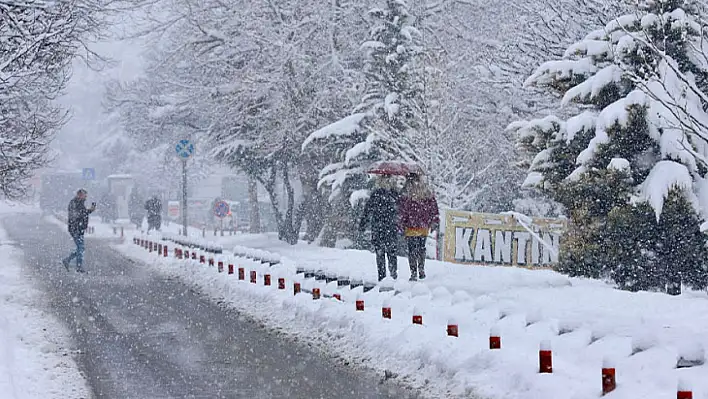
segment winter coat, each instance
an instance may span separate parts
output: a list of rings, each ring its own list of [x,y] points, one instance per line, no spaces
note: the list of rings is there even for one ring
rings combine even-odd
[[[420,199],[415,199],[412,197],[402,196],[399,201],[400,224],[406,236],[427,236],[430,228],[439,224],[439,212],[436,199],[432,196]]]
[[[68,231],[73,236],[80,236],[84,235],[86,229],[88,228],[89,216],[92,210],[85,207],[85,199],[80,199],[76,197],[70,201],[68,208]]]
[[[377,246],[396,243],[398,239],[398,229],[397,225],[398,213],[397,205],[399,194],[394,190],[382,188],[377,188],[373,192],[367,202],[364,211],[360,224],[360,231],[365,231],[367,224],[371,223],[372,237],[372,245]]]
[[[147,213],[148,218],[153,218],[161,216],[162,210],[162,206],[161,202],[158,198],[154,197],[145,202],[145,209]]]
[[[161,202],[157,197],[153,197],[146,202],[145,207],[147,214],[147,218],[149,226],[159,229],[160,228],[162,215],[161,214],[162,210],[162,206]]]

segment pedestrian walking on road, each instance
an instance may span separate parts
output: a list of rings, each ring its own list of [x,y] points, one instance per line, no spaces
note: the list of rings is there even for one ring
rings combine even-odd
[[[382,175],[376,179],[376,188],[372,193],[366,204],[359,228],[362,235],[370,222],[372,235],[371,241],[376,255],[379,282],[386,277],[386,260],[388,260],[388,266],[391,277],[397,280],[398,216],[397,205],[399,194],[396,189],[394,179],[387,175]]]
[[[426,241],[430,231],[439,229],[439,212],[437,202],[432,191],[426,184],[420,174],[412,173],[407,176],[405,185],[399,202],[400,222],[408,247],[408,256],[411,274],[410,281],[416,281],[425,278]]]
[[[148,234],[151,229],[160,230],[161,226],[162,209],[162,205],[161,201],[157,195],[155,195],[147,201],[146,201],[145,205],[145,209],[147,212],[148,230]]]
[[[89,216],[96,209],[96,205],[94,202],[90,208],[86,208],[85,203],[87,195],[86,189],[79,189],[75,196],[70,202],[68,206],[68,230],[77,248],[66,258],[61,261],[64,266],[68,271],[72,260],[76,258],[76,272],[84,272],[83,266],[84,244],[84,235],[88,226]]]

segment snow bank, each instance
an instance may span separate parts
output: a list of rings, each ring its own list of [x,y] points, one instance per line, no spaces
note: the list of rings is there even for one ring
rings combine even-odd
[[[33,287],[22,270],[23,256],[22,251],[17,249],[0,226],[0,257],[3,261],[0,271],[0,397],[16,399],[23,398],[63,399],[68,398],[86,398],[90,396],[88,387],[71,356],[72,352],[69,335],[61,323],[44,310],[48,305],[42,294]],[[10,206],[0,201],[0,213],[8,213],[20,210],[33,210],[33,208]]]
[[[294,246],[279,242],[273,235],[243,235],[220,239],[222,246],[239,245],[239,252],[248,247],[282,254],[282,263],[273,267],[225,253],[225,259],[258,275],[256,284],[238,280],[237,274],[218,273],[217,269],[185,261],[157,258],[128,243],[116,248],[131,257],[156,266],[162,273],[179,276],[218,300],[223,299],[233,307],[262,321],[268,325],[324,347],[350,360],[399,376],[431,397],[498,398],[506,399],[599,397],[601,393],[601,369],[605,359],[611,359],[617,369],[619,385],[612,397],[622,399],[675,397],[678,380],[682,379],[694,385],[698,393],[708,392],[704,366],[676,368],[681,357],[697,360],[708,343],[708,297],[705,293],[687,292],[677,297],[645,292],[635,293],[620,291],[600,281],[569,278],[553,272],[501,267],[467,266],[431,261],[427,263],[428,280],[413,285],[406,281],[409,274],[405,259],[399,259],[399,281],[395,283],[395,291],[387,291],[375,286],[365,292],[367,282],[376,281],[374,256],[370,252],[322,248],[301,243]],[[548,340],[553,351],[553,374],[538,374],[539,344]],[[350,281],[359,280],[365,285],[353,288],[313,277],[318,269],[322,276],[349,276]],[[301,283],[303,290],[320,289],[324,298],[316,301],[306,292],[293,296],[293,282]],[[288,289],[264,286],[262,274],[271,273],[273,283],[285,277]],[[501,337],[501,350],[489,350],[490,331],[498,332]],[[459,324],[459,338],[447,337],[446,328],[452,318]],[[381,314],[384,303],[392,308],[392,319],[384,319]],[[356,299],[364,300],[365,311],[355,311]],[[423,325],[412,324],[414,312],[422,316]],[[311,270],[313,278],[305,278],[297,269]],[[331,298],[336,292],[342,300]]]

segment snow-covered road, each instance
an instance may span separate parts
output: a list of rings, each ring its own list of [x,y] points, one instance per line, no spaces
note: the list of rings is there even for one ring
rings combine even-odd
[[[178,280],[158,274],[138,262],[129,261],[108,247],[108,242],[88,239],[85,265],[90,273],[83,275],[66,271],[57,261],[70,247],[70,238],[60,227],[43,222],[38,215],[11,217],[6,224],[10,236],[26,250],[26,264],[31,266],[50,297],[53,311],[63,319],[71,331],[80,351],[78,362],[96,396],[110,398],[320,398],[328,397],[351,398],[402,398],[413,396],[390,382],[380,384],[380,378],[364,370],[352,369],[308,347],[292,342],[233,311],[229,311],[202,296]]]
[[[56,317],[46,310],[48,303],[48,297],[35,288],[23,265],[24,259],[21,244],[9,238],[3,226],[9,213],[17,211],[0,202],[0,294],[0,399],[22,399],[41,398],[52,399],[75,398],[89,398],[89,389],[72,356],[75,351],[69,332]]]

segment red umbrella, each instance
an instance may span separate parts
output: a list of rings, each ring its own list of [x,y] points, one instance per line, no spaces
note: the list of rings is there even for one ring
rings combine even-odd
[[[371,174],[390,175],[395,175],[404,176],[412,173],[417,174],[423,174],[423,170],[418,164],[398,161],[380,161],[371,165],[367,173]]]

